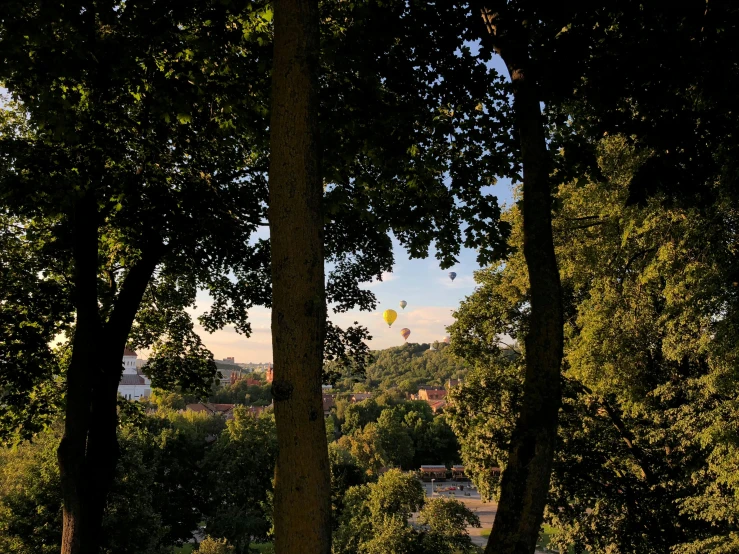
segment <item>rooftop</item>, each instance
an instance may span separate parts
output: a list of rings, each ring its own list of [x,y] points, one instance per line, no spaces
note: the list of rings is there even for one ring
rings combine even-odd
[[[119,385],[144,385],[145,383],[144,378],[137,374],[122,374],[120,379]]]

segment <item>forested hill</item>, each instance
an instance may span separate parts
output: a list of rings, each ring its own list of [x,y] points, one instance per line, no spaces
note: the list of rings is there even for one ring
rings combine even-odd
[[[428,384],[443,385],[448,379],[461,377],[466,373],[467,367],[464,362],[448,354],[446,344],[439,344],[437,349],[426,343],[408,343],[401,346],[372,352],[376,360],[366,369],[367,386],[373,389],[384,389],[396,388],[403,392],[416,392],[419,384]]]

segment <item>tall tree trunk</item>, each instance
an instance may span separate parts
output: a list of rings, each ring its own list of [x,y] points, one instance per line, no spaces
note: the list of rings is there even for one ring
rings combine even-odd
[[[108,322],[103,327],[99,311],[97,285],[98,271],[98,215],[94,199],[88,196],[78,203],[73,218],[73,245],[76,324],[72,348],[72,358],[67,375],[65,430],[58,452],[63,498],[63,519],[62,554],[98,554],[101,544],[101,531],[108,493],[113,483],[118,456],[117,430],[117,390],[122,370],[121,358],[134,319],[147,285],[160,258],[161,248],[155,248],[143,254],[141,259],[128,273],[117,296]]]
[[[318,77],[319,25],[317,0],[276,0],[274,4],[275,24],[269,179],[269,207],[272,284],[272,327],[274,366],[273,392],[279,451],[275,473],[274,519],[275,531],[275,549],[278,554],[328,554],[330,550],[330,477],[321,390],[326,305],[325,301],[322,198],[323,193],[318,140]]]
[[[117,437],[118,415],[117,411],[118,387],[122,372],[121,358],[134,320],[147,286],[160,259],[161,248],[157,246],[143,252],[141,259],[129,270],[114,301],[112,312],[102,329],[101,345],[98,366],[94,368],[93,393],[91,400],[91,418],[86,453],[88,472],[87,478],[91,485],[91,492],[88,497],[89,507],[89,528],[88,539],[97,551],[101,542],[102,523],[109,493],[114,481],[119,454]]]
[[[525,379],[521,410],[511,438],[508,462],[502,476],[501,493],[496,516],[486,550],[486,554],[530,554],[534,551],[541,526],[548,493],[558,428],[558,414],[561,402],[561,366],[563,351],[563,319],[560,278],[555,255],[551,219],[552,200],[550,176],[551,160],[546,145],[544,125],[535,78],[531,74],[525,18],[517,14],[493,12],[482,5],[479,12],[482,16],[483,40],[491,40],[507,66],[513,87],[515,124],[520,143],[523,172],[523,218],[524,252],[529,275],[531,305],[528,332],[525,343]]]
[[[78,202],[73,215],[73,245],[76,321],[71,362],[67,372],[67,383],[64,434],[58,449],[58,453],[63,499],[63,515],[62,554],[86,554],[95,552],[89,545],[89,501],[90,489],[87,477],[86,450],[89,425],[93,377],[91,370],[98,359],[97,347],[100,332],[97,287],[98,247],[98,233],[97,212],[94,198],[87,196]]]

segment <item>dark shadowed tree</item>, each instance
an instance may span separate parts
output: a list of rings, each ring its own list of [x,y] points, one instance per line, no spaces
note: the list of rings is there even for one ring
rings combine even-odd
[[[319,31],[318,0],[278,0],[275,4],[275,31],[270,130],[269,213],[272,265],[272,336],[275,376],[272,386],[278,442],[274,505],[275,551],[282,554],[295,553],[329,554],[331,546],[330,472],[321,391],[326,313],[326,297],[324,281],[323,190],[320,160],[318,111]]]

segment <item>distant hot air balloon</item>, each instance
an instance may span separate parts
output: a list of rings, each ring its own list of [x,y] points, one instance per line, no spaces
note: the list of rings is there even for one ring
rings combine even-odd
[[[403,309],[407,306],[407,302],[405,300],[401,300],[399,304],[402,309]]]
[[[444,343],[449,344],[450,342],[450,338],[449,336],[445,336],[445,338],[443,340]]]
[[[455,272],[449,272],[448,275],[453,282],[457,275]]]
[[[411,333],[410,329],[406,328],[403,328],[400,332],[401,336],[407,341],[407,339],[410,335]]]
[[[397,312],[393,310],[389,309],[384,311],[383,316],[384,321],[388,324],[390,328],[392,324],[397,318]]]

